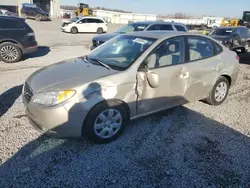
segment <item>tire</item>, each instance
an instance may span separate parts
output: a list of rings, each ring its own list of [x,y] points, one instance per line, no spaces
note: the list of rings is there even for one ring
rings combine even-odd
[[[35,18],[36,21],[41,21],[41,15],[37,15]]]
[[[27,15],[24,13],[20,16],[22,16],[22,18],[27,19]]]
[[[100,144],[108,143],[112,141],[116,140],[123,131],[127,123],[128,119],[128,114],[124,106],[123,105],[116,102],[101,102],[92,108],[88,114],[84,123],[83,128],[83,135],[87,136],[92,142]]]
[[[10,63],[14,63],[20,61],[20,60],[22,57],[22,52],[19,47],[15,44],[10,42],[7,42],[0,44],[0,60],[4,61],[2,62]]]
[[[72,35],[73,34],[77,34],[78,32],[78,31],[77,27],[72,27],[71,30]]]
[[[229,91],[230,83],[229,85],[229,80],[225,77],[221,76],[217,81],[214,86],[207,99],[205,99],[205,102],[209,103],[208,104],[216,106],[220,105],[224,102],[227,97]]]
[[[103,29],[102,28],[98,28],[97,31],[98,34],[102,34],[103,33]]]

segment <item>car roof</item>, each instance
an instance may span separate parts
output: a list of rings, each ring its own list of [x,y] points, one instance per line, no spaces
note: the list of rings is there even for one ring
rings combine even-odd
[[[17,16],[8,15],[2,14],[4,15],[0,15],[0,19],[3,18],[9,18],[13,19],[26,20],[23,18],[21,18]]]
[[[173,24],[180,25],[184,25],[184,24],[176,22],[168,22],[157,20],[159,21],[140,21],[129,23],[132,24],[145,24],[149,25],[156,24]]]
[[[231,26],[233,27],[219,27],[216,29],[233,29],[244,28],[248,28],[244,26],[239,26],[235,27]]]
[[[183,36],[186,35],[191,36],[189,35],[194,36],[201,36],[206,37],[205,35],[190,33],[184,32],[168,31],[142,31],[138,32],[135,32],[123,34],[123,35],[130,36],[143,37],[156,39],[167,38],[179,36]]]

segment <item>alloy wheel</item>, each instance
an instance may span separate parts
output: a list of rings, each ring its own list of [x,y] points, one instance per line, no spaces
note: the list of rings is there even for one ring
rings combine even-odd
[[[122,126],[122,116],[120,112],[118,110],[114,109],[107,109],[99,114],[95,121],[94,126],[94,130],[96,135],[101,138],[106,139],[113,137],[119,131]]]

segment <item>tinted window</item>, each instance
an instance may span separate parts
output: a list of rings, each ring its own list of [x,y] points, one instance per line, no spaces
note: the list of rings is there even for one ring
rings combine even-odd
[[[177,25],[175,25],[176,30],[179,31],[185,32],[186,30],[183,26]]]
[[[222,52],[223,50],[221,46],[215,42],[213,41],[209,41],[213,43],[215,49],[214,50],[216,55]]]
[[[167,40],[159,45],[148,57],[146,60],[146,63],[149,68],[154,68],[167,66],[172,65],[176,65],[180,64],[184,62],[184,38],[182,37],[179,37],[175,38]]]
[[[133,24],[129,24],[122,27],[115,32],[120,33],[125,33],[129,32],[142,31],[148,26],[147,24],[143,24],[131,23]]]
[[[151,26],[146,30],[150,31],[155,30],[162,30],[173,31],[173,29],[172,25],[168,24],[156,24]]]
[[[211,43],[208,39],[201,37],[188,37],[188,41],[189,51],[190,61],[192,61],[209,57],[213,56],[213,47]]]
[[[86,19],[87,21],[87,23],[99,23],[97,19]]]
[[[216,29],[213,34],[214,35],[224,36],[228,36],[232,34],[234,31],[235,33],[235,29],[231,28],[218,28],[220,29]]]
[[[239,28],[240,36],[243,37],[248,37],[249,33],[249,30],[246,28]]]
[[[96,23],[104,23],[103,20],[97,19],[96,18]]]
[[[1,18],[0,21],[0,29],[20,29],[24,28],[22,24],[18,21],[13,19],[9,19]]]

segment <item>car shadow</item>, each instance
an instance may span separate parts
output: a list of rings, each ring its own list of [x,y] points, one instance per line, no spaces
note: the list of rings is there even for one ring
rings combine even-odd
[[[244,53],[237,52],[237,53],[240,58],[240,64],[245,64],[250,65],[250,52]]]
[[[42,57],[46,55],[51,51],[50,48],[51,47],[43,46],[39,46],[37,50],[35,52],[26,54],[24,55],[24,59],[28,59],[33,58]]]
[[[233,129],[228,125],[219,122],[209,118],[200,113],[183,106],[179,106],[166,111],[130,122],[122,136],[114,142],[103,145],[98,145],[90,142],[86,139],[57,139],[49,138],[44,135],[23,146],[20,150],[4,163],[0,166],[0,187],[28,187],[32,186],[47,187],[150,187],[249,187],[250,171],[250,138]],[[152,104],[169,100],[169,98],[161,98],[157,99],[144,100],[145,103]],[[70,122],[73,118],[70,110],[68,118]],[[79,107],[72,107],[73,111]],[[137,105],[133,103],[128,105],[131,106]]]
[[[18,97],[21,95],[22,91],[22,87],[23,87],[22,85],[18,85],[18,86],[13,87],[9,89],[0,95],[0,118],[10,109]]]

